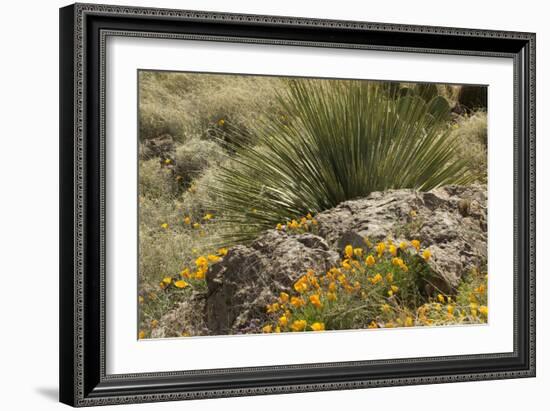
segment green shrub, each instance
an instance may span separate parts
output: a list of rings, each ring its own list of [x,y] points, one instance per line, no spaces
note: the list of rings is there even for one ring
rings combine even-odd
[[[285,113],[292,118],[290,122],[278,115],[272,116],[254,130],[260,143],[257,147],[233,147],[237,154],[232,162],[221,166],[212,187],[220,200],[216,205],[228,225],[235,227],[231,237],[231,241],[243,241],[253,238],[262,230],[298,216],[331,208],[346,200],[365,196],[372,192],[395,188],[413,188],[426,191],[444,184],[464,184],[473,180],[465,161],[453,157],[456,144],[443,121],[448,114],[448,104],[438,96],[427,103],[418,96],[407,96],[391,99],[380,84],[360,81],[318,81],[301,80],[289,82],[289,86],[278,98]]]

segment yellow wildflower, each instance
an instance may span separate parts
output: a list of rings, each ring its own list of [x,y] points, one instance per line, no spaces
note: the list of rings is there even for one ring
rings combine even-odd
[[[161,224],[161,228],[166,229],[170,226],[166,223],[162,223],[164,224]]]
[[[282,230],[282,224],[280,223],[278,223],[276,227],[277,230],[280,231]]]
[[[386,304],[383,304],[381,307],[381,311],[385,313],[387,313],[391,311],[391,309],[390,305]]]
[[[378,328],[378,327],[375,321],[371,321],[368,325],[368,327],[369,329]]]
[[[218,250],[218,254],[222,256],[226,256],[228,252],[228,248],[219,248]]]
[[[203,280],[205,277],[205,273],[206,275],[207,268],[199,268],[195,274],[195,279],[199,280]]]
[[[303,331],[307,325],[307,324],[306,320],[297,320],[293,322],[290,328],[293,330],[291,331]]]
[[[483,294],[485,291],[485,287],[482,283],[480,286],[475,289],[475,292],[479,294]]]
[[[391,321],[389,321],[385,323],[384,326],[386,328],[394,328],[395,326],[395,324]]]
[[[399,291],[399,287],[395,285],[391,285],[390,289],[392,289],[390,290],[394,292],[392,293],[397,293]]]
[[[196,266],[199,267],[204,267],[208,265],[208,261],[206,257],[202,256],[199,256],[195,261]]]
[[[289,300],[289,294],[288,294],[285,292],[281,292],[279,298],[280,302],[283,304],[288,302]]]
[[[290,300],[290,305],[291,303],[294,307],[299,308],[305,304],[304,298],[292,296]]]
[[[164,160],[164,163],[167,165],[171,164],[172,160],[168,158]]]
[[[417,251],[420,249],[420,241],[418,240],[413,240],[412,239],[411,244]]]
[[[376,262],[374,257],[371,255],[370,255],[366,258],[365,263],[368,265],[366,266],[372,267],[375,263]]]
[[[309,297],[310,302],[317,308],[323,307],[322,306],[322,302],[321,304],[320,298],[318,294],[314,294]]]
[[[203,220],[207,221],[211,220],[214,216],[213,214],[207,213],[203,218]]]
[[[394,276],[392,272],[388,272],[386,276],[386,280],[390,283],[394,281]]]
[[[162,279],[162,282],[167,285],[168,285],[172,282],[172,278],[168,276]]]
[[[217,256],[218,255],[209,254],[207,257],[208,261],[212,262],[214,263],[219,261],[220,259],[221,261],[221,257]]]
[[[306,216],[306,217],[308,220],[312,220],[313,218],[312,214],[310,213],[309,212]]]
[[[409,316],[408,316],[405,321],[404,325],[407,327],[409,327],[413,326],[413,318]]]
[[[190,272],[189,268],[185,268],[180,272],[180,276],[185,278],[189,278],[190,276]]]
[[[487,317],[488,315],[488,307],[483,305],[479,307],[479,311],[483,316]]]
[[[182,280],[177,280],[179,281],[174,282],[174,285],[178,288],[185,288],[189,285],[186,281]]]
[[[348,259],[344,259],[346,260],[343,260],[341,264],[343,268],[348,270],[352,269],[352,266],[350,264]]]
[[[267,324],[269,325],[266,325],[262,328],[262,332],[267,333],[271,333],[273,330],[273,326],[271,324]]]
[[[378,283],[383,279],[380,273],[377,273],[375,276],[370,279],[370,282],[374,285]]]
[[[334,292],[336,289],[336,283],[333,281],[329,283],[328,288],[328,289],[330,292]]]
[[[315,322],[310,326],[313,331],[323,331],[325,330],[325,326],[324,323],[320,322]]]
[[[408,246],[407,242],[406,241],[402,241],[401,243],[400,241],[399,247],[401,250],[405,250]]]
[[[315,288],[319,289],[320,287],[317,277],[310,277],[309,280],[310,284]]]
[[[221,118],[222,119],[219,119],[217,123],[220,127],[224,125],[225,123],[225,119]]]
[[[295,220],[294,219],[289,223],[286,225],[291,229],[295,229],[299,228],[299,223]]]
[[[152,328],[156,328],[158,326],[159,322],[157,319],[153,319],[151,322],[151,326]]]
[[[142,296],[138,296],[138,300],[139,304],[143,304],[144,302],[144,298]]]
[[[201,226],[201,224],[199,223],[194,223],[193,226],[194,229],[199,229]]]
[[[187,225],[188,225],[192,222],[191,221],[190,217],[186,216],[184,219],[184,223]]]
[[[389,246],[389,250],[391,255],[395,257],[397,254],[397,248],[393,244]]]
[[[350,245],[346,245],[344,252],[345,256],[349,259],[353,258],[353,247]]]
[[[449,304],[447,306],[447,310],[448,314],[452,314],[451,315],[454,313],[454,309],[455,309],[453,305]]]
[[[279,327],[278,324],[275,328],[275,333],[280,333],[281,331],[280,325]]]
[[[384,252],[386,245],[382,242],[381,242],[377,244],[376,248],[377,254],[378,252],[378,257],[381,257]]]
[[[392,264],[395,266],[400,266],[404,264],[403,260],[401,258],[395,257],[393,258],[392,259]]]
[[[144,339],[146,335],[145,332],[146,331],[140,330],[138,336],[139,339]]]
[[[355,248],[353,251],[355,257],[360,258],[362,257],[363,252],[362,248]]]
[[[273,313],[279,310],[280,306],[279,303],[274,303],[270,305],[267,305],[266,309],[267,313]]]
[[[337,299],[337,297],[335,293],[333,292],[329,292],[325,295],[327,295],[327,299],[330,301],[336,301]]]
[[[431,255],[431,253],[429,249],[425,249],[422,254],[422,256],[426,262],[427,261],[430,259]]]
[[[297,292],[302,293],[308,290],[308,281],[306,276],[302,276],[294,285],[294,288]]]
[[[316,219],[312,219],[311,222],[313,225],[317,225],[318,223],[318,221]]]
[[[438,294],[437,297],[438,301],[442,303],[446,302],[445,301],[445,299],[443,295],[442,294]]]
[[[285,317],[284,315],[280,317],[278,321],[280,325],[284,327],[285,326],[288,324],[288,320],[286,316]]]

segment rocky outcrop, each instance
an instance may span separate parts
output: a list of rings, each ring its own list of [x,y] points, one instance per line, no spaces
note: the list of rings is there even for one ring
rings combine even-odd
[[[320,234],[288,234],[283,231],[270,230],[248,246],[235,246],[222,261],[213,265],[207,275],[206,324],[211,333],[220,334],[258,331],[265,318],[265,307],[282,291],[289,290],[294,282],[309,268],[322,272],[336,264],[346,244],[363,247],[365,236],[373,243],[390,238],[396,241],[419,239],[423,249],[428,247],[433,254],[428,263],[433,275],[429,285],[447,293],[452,293],[458,284],[461,277],[473,267],[483,267],[487,260],[487,201],[486,188],[481,186],[462,187],[456,186],[447,186],[427,192],[421,192],[405,189],[373,193],[365,198],[345,202],[316,216]]]
[[[341,251],[346,244],[361,246],[365,237],[374,243],[389,237],[399,242],[403,240],[419,239],[423,248],[429,247],[433,257],[428,262],[434,272],[436,281],[435,286],[445,292],[452,292],[463,274],[473,267],[483,266],[487,259],[487,201],[486,188],[479,186],[446,186],[426,192],[418,192],[411,190],[390,190],[383,192],[376,192],[363,199],[344,202],[332,209],[320,214],[316,217],[320,226],[320,235],[325,238],[330,246]]]
[[[146,160],[155,157],[161,157],[162,159],[169,158],[174,150],[175,149],[174,140],[172,136],[168,134],[164,134],[160,136],[155,138],[145,140],[140,146],[140,158]]]
[[[308,269],[326,271],[338,261],[338,254],[329,248],[324,239],[312,234],[291,235],[275,230],[270,230],[248,246],[237,246],[231,249],[221,262],[213,265],[206,276],[208,289],[206,308],[206,322],[211,333],[219,334],[257,331],[262,319],[265,315],[265,307],[282,291],[289,291],[294,282]]]
[[[175,307],[162,316],[157,326],[152,329],[151,334],[151,338],[164,338],[185,336],[208,335],[208,329],[206,326],[203,313],[204,313],[205,298],[203,294],[199,293],[194,293],[188,300],[180,302]]]

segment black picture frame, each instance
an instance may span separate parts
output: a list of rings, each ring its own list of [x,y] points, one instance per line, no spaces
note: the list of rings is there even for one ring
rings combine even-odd
[[[75,406],[82,406],[312,391],[528,377],[535,377],[535,33],[530,33],[327,20],[84,4],[75,4],[60,9],[60,360],[60,401]],[[385,360],[213,370],[207,371],[181,371],[108,376],[105,372],[105,252],[104,247],[105,223],[104,80],[105,38],[112,35],[196,39],[380,50],[513,58],[514,65],[514,352],[398,360]]]

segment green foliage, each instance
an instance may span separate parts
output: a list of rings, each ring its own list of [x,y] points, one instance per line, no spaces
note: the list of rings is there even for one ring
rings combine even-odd
[[[302,80],[290,82],[288,88],[279,95],[279,101],[285,114],[271,117],[254,130],[260,143],[256,146],[232,147],[236,154],[232,162],[221,166],[212,188],[220,200],[216,206],[224,216],[225,222],[233,226],[232,240],[239,241],[250,239],[264,229],[297,216],[329,209],[346,200],[365,196],[372,192],[395,188],[414,188],[420,190],[429,190],[445,184],[464,184],[473,180],[465,161],[452,157],[456,145],[444,124],[449,109],[438,95],[428,102],[416,95],[389,97],[387,91],[377,83],[358,81],[317,81]]]

